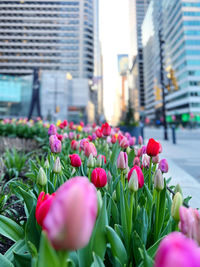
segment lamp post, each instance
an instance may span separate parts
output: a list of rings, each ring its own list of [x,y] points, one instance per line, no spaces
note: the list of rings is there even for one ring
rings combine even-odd
[[[164,135],[164,140],[168,140],[168,135],[166,117],[166,108],[165,91],[164,75],[163,58],[163,47],[164,41],[162,39],[161,34],[161,30],[159,30],[159,36],[160,52],[160,65],[161,63],[160,72],[160,77],[162,92],[162,107],[163,119]]]

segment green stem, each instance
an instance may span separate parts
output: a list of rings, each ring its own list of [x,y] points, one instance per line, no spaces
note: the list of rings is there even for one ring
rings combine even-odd
[[[158,226],[159,222],[159,213],[160,199],[160,191],[157,191],[157,196],[156,211],[156,225],[155,238],[155,242],[158,238],[159,232]]]
[[[57,254],[58,252],[59,262],[59,266],[57,267],[67,267],[68,265],[67,259],[68,257],[68,252],[64,251],[58,251]]]
[[[131,236],[132,227],[133,217],[133,210],[134,206],[133,208],[134,193],[131,194],[130,203],[130,215],[129,219],[130,217],[129,228],[129,236]]]
[[[149,170],[149,182],[148,185],[150,191],[151,189],[151,183],[152,183],[151,179],[151,175],[152,161],[152,157],[150,157],[150,161]]]
[[[56,190],[57,178],[57,174],[55,174],[54,185],[55,190]]]
[[[124,174],[122,169],[121,174],[121,181],[123,188],[125,188],[124,181]]]
[[[136,221],[137,215],[138,201],[138,195],[136,191],[135,194],[135,217],[134,215]]]

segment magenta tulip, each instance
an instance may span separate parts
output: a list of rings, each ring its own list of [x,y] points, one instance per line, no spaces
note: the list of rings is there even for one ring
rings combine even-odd
[[[95,145],[91,142],[85,142],[84,147],[84,152],[86,156],[86,157],[90,157],[89,156],[92,152],[92,154],[95,158],[97,155],[97,151]]]
[[[181,233],[177,232],[173,232],[163,239],[160,244],[155,258],[155,263],[154,267],[200,267],[200,250],[194,241],[187,238]]]
[[[167,173],[169,168],[168,165],[168,163],[166,159],[161,159],[159,163],[158,167],[161,171],[163,173]]]
[[[50,135],[56,135],[57,131],[57,129],[55,125],[53,124],[51,124],[48,130],[48,135],[52,136]]]
[[[102,168],[98,168],[100,167],[96,168],[92,171],[91,178],[91,182],[98,188],[104,187],[107,183],[107,176],[106,171]]]

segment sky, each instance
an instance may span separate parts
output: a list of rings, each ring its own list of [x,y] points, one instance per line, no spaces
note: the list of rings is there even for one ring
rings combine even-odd
[[[113,112],[114,106],[114,100],[118,84],[119,79],[117,65],[117,54],[128,54],[129,48],[129,21],[128,0],[99,0],[100,16],[99,22],[100,34],[100,40],[102,45],[103,63],[104,94],[104,109],[107,120],[111,120]]]

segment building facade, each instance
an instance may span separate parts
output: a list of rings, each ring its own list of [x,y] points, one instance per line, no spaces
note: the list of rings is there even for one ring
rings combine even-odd
[[[134,58],[137,54],[138,75],[138,79],[137,80],[138,84],[139,96],[140,116],[143,117],[144,113],[145,98],[144,87],[143,65],[143,58],[142,37],[142,27],[141,27],[150,1],[148,0],[129,0],[129,9],[130,15],[129,13],[130,27],[130,65],[132,69],[132,67]],[[132,86],[134,85],[130,85],[130,89]]]
[[[185,122],[193,120],[199,121],[200,109],[200,18],[200,2],[197,0],[163,0],[163,36],[165,43],[165,64],[167,75],[169,79],[168,94],[166,98],[167,106],[166,104],[167,109],[168,121],[180,121]]]
[[[5,78],[9,80],[17,76],[23,77],[26,75],[31,77],[34,67],[39,68],[43,74],[41,76],[41,90],[47,91],[45,86],[49,83],[43,79],[52,76],[51,90],[57,90],[59,79],[61,79],[59,84],[65,92],[63,96],[74,95],[73,91],[79,82],[82,82],[84,86],[78,86],[84,91],[79,94],[89,96],[89,81],[93,81],[94,77],[99,74],[99,68],[98,64],[101,59],[99,55],[98,30],[98,0],[33,0],[8,0],[4,1],[0,1],[0,74]],[[71,114],[76,108],[78,113],[79,109],[84,110],[83,115],[87,107],[87,103],[80,104],[79,102],[73,101],[73,106],[68,97],[63,100],[66,104],[62,117],[66,114]],[[10,112],[9,103],[0,99],[0,107],[3,105],[8,107],[1,113],[0,108],[0,116],[9,116]],[[45,98],[40,101],[45,105],[49,105],[49,99]],[[2,90],[0,81],[0,95]],[[41,92],[41,99],[45,93]],[[16,104],[11,102],[11,106]]]
[[[74,0],[69,1],[59,0],[50,1],[46,0],[34,0],[36,1],[26,0],[17,1],[11,0],[0,1],[0,72],[3,74],[31,74],[33,67],[38,67],[45,70],[60,70],[70,72],[73,78],[92,78],[93,74],[93,0],[87,0],[80,1]]]
[[[143,22],[142,27],[142,39],[143,49],[144,77],[145,99],[145,115],[151,122],[155,122],[159,123],[162,119],[162,96],[161,73],[161,59],[162,61],[161,55],[162,51],[161,50],[161,45],[162,25],[162,1],[156,1],[152,0],[150,3]]]

